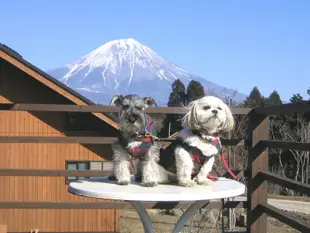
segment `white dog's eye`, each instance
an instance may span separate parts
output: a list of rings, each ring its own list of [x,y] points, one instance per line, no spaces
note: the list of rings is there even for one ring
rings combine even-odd
[[[206,110],[210,109],[210,106],[204,106],[204,108],[202,109]]]
[[[220,110],[222,110],[222,108],[220,107],[217,108]]]

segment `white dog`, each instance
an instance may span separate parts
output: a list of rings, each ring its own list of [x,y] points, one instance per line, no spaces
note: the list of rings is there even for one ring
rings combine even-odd
[[[179,134],[177,139],[170,144],[166,149],[162,149],[161,152],[159,164],[171,178],[171,174],[176,174],[176,179],[180,185],[189,187],[197,184],[202,185],[208,185],[212,183],[212,179],[207,178],[212,169],[215,161],[215,157],[220,153],[222,148],[220,140],[220,133],[231,131],[234,127],[234,118],[228,106],[219,98],[212,96],[206,96],[202,98],[192,102],[189,105],[189,112],[182,118],[182,124],[184,128]],[[163,172],[162,168],[159,172]]]

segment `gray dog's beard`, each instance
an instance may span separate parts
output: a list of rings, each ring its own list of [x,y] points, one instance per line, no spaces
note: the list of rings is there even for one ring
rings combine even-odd
[[[126,120],[128,119],[122,118],[121,117],[120,126],[120,132],[124,135],[122,136],[131,137],[136,133],[145,128],[145,120],[144,120],[141,118],[138,119],[135,123],[131,123]]]
[[[125,125],[127,126],[120,127],[120,131],[122,135],[123,133],[123,136],[130,137],[134,137],[137,131],[138,133],[139,129],[136,129],[138,128],[131,126],[133,125]]]

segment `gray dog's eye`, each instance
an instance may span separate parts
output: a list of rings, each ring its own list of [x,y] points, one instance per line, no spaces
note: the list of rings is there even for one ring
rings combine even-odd
[[[204,110],[206,110],[210,109],[210,106],[204,106]]]
[[[138,106],[136,106],[137,111],[138,110],[142,110],[142,107]]]

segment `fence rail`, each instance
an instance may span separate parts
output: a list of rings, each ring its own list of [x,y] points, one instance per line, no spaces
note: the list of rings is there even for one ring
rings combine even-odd
[[[114,143],[117,139],[116,137],[108,137],[90,136],[86,137],[78,136],[71,136],[67,137],[63,136],[0,136],[0,143],[58,143],[77,144],[75,143],[82,144],[110,144]],[[243,146],[244,144],[244,140],[242,139],[222,139],[221,141],[223,145],[230,146]],[[168,138],[160,138],[159,144],[168,144],[175,140],[176,139]]]
[[[104,113],[117,113],[120,111],[120,107],[109,106],[87,105],[67,105],[45,104],[20,104],[14,103],[16,104],[0,104],[0,111],[4,110],[23,111],[28,111],[35,112],[33,111],[54,112],[83,112]],[[156,108],[152,107],[145,110],[146,113],[155,114],[184,114],[189,110],[184,107],[160,107]],[[251,109],[249,108],[232,108],[232,112],[237,115],[244,115],[249,113]]]
[[[0,168],[0,176],[37,176],[44,177],[42,176],[49,177],[64,177],[68,176],[85,177],[97,177],[108,176],[112,175],[112,170],[70,170],[48,169],[38,169],[8,168]],[[238,170],[232,170],[235,175],[236,173],[237,177],[243,177],[247,175],[248,171]],[[223,172],[219,174],[222,176],[227,176],[230,174],[227,172]]]
[[[295,217],[291,216],[290,215],[290,214],[268,204],[260,204],[261,211],[269,215],[270,216],[275,218],[282,222],[283,222],[295,229],[303,233],[308,233],[310,228],[310,223],[304,221]]]
[[[261,178],[270,182],[293,190],[310,196],[310,185],[305,184],[294,180],[277,175],[270,172],[261,172],[260,171],[259,176],[263,177]]]
[[[306,143],[294,142],[281,141],[273,140],[274,141],[268,140],[264,140],[262,141],[261,141],[264,145],[270,148],[280,148],[289,150],[289,149],[306,150],[304,151],[310,150],[310,143]]]
[[[123,208],[134,209],[129,202],[109,202],[105,201],[101,202],[58,202],[36,201],[0,201],[0,209],[61,209],[125,209]],[[193,202],[142,202],[145,208],[150,209],[184,209],[189,207]],[[229,201],[224,204],[224,208],[247,208],[247,201]],[[204,207],[219,209],[223,208],[222,202],[218,201],[214,201],[205,205]]]
[[[255,112],[259,114],[272,115],[277,115],[289,113],[297,112],[301,113],[310,112],[310,102],[308,101],[303,101],[305,102],[297,103],[293,103],[278,105],[274,106],[260,107],[254,109]]]
[[[247,201],[242,202],[234,201],[230,201],[225,204],[223,208],[247,208],[247,233],[267,233],[267,215],[274,217],[286,224],[302,232],[310,232],[310,228],[309,224],[295,218],[289,216],[282,211],[267,204],[267,199],[268,181],[288,188],[293,189],[305,194],[310,195],[310,186],[299,182],[272,174],[268,170],[268,148],[298,149],[303,150],[310,150],[310,143],[302,143],[278,141],[271,141],[268,134],[269,128],[269,123],[268,114],[280,114],[290,112],[306,112],[310,111],[310,103],[303,103],[299,104],[285,104],[280,106],[276,106],[250,109],[251,108],[232,108],[232,112],[236,115],[248,115],[249,121],[248,129],[249,133],[247,138],[238,139],[222,140],[223,145],[230,146],[248,146],[248,170],[244,171],[235,171],[239,176],[245,176],[247,179]],[[54,209],[60,208],[77,209],[98,209],[102,208],[109,209],[133,208],[127,202],[58,202],[10,201],[0,201],[0,209],[12,208],[23,209],[39,208]],[[115,113],[121,109],[117,107],[92,105],[90,106],[64,105],[42,104],[16,104],[0,104],[0,111],[28,111],[33,112],[37,111],[58,112],[82,112]],[[31,137],[19,136],[0,136],[0,143],[69,143],[92,144],[112,144],[117,138],[109,137],[78,137],[72,136],[50,137],[39,137],[35,136]],[[0,169],[0,176],[51,176],[55,177],[64,176],[83,176],[96,177],[106,175],[110,175],[112,171],[82,171],[39,169]],[[149,108],[145,111],[150,114],[185,114],[188,110],[184,108],[158,107],[160,108]],[[145,208],[187,208],[190,203],[183,203],[174,202],[170,203],[144,203]],[[221,202],[211,202],[208,207],[217,208],[222,208]],[[159,143],[167,144],[174,140],[169,138],[162,138]]]
[[[0,143],[55,143],[78,144],[110,144],[114,143],[117,139],[116,137],[111,137],[89,136],[86,137],[82,136],[0,136]],[[266,147],[273,148],[291,149],[306,150],[310,150],[310,143],[290,142],[285,141],[267,140],[262,140],[259,142]],[[243,139],[221,139],[222,145],[227,146],[244,146],[249,145],[249,140]],[[176,139],[170,138],[160,138],[159,144],[169,144]]]

